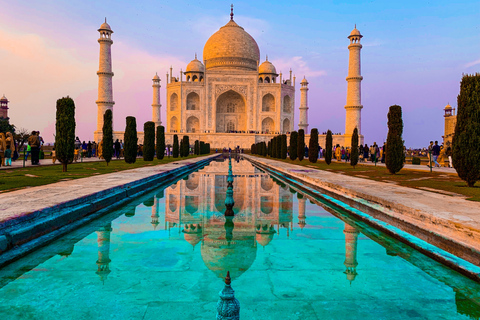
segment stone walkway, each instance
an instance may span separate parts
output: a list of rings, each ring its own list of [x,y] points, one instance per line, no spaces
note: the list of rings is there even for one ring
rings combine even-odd
[[[430,167],[424,164],[420,165],[404,164],[404,169],[423,171],[430,171]],[[445,173],[456,174],[456,170],[454,168],[442,167],[433,167],[431,172]],[[359,165],[362,165],[375,166],[375,163],[369,162],[370,161],[366,162],[359,162]],[[376,166],[382,167],[386,167],[385,163],[377,162]],[[332,162],[338,162],[340,161],[333,160],[332,158]],[[321,161],[325,161],[322,157]],[[346,163],[347,162],[341,161],[342,163]]]
[[[10,169],[23,168],[24,164],[23,158],[22,157],[13,162],[12,160],[12,166],[2,166],[1,165],[0,170],[6,170]],[[34,167],[42,166],[61,165],[57,160],[54,165],[52,161],[52,159],[41,159],[40,161],[39,159],[40,165],[35,165]],[[99,159],[95,157],[91,157],[93,158],[85,158],[73,163],[88,162],[101,162],[105,161],[103,159]],[[25,167],[32,167],[31,161],[30,158],[25,162]],[[119,159],[118,160],[119,160],[123,161],[124,159],[123,158]],[[116,160],[118,159],[112,159],[112,161],[118,161]]]
[[[273,160],[245,155],[246,158],[252,159],[272,169],[277,172],[298,181],[305,182],[318,187],[332,194],[341,201],[351,201],[357,203],[360,210],[382,211],[385,220],[400,221],[407,225],[412,225],[424,230],[427,238],[433,234],[461,245],[456,248],[469,248],[476,256],[477,265],[480,265],[480,206],[478,202],[470,201],[460,198],[427,191],[404,187],[392,184],[338,174],[323,170],[320,170]]]

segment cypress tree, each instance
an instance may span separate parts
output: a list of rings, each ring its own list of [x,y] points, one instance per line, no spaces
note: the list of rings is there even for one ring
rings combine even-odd
[[[297,152],[298,159],[301,161],[304,159],[305,149],[305,134],[303,129],[300,129],[298,132]]]
[[[252,144],[251,147],[251,154],[255,154],[255,144]]]
[[[173,147],[172,154],[173,158],[178,158],[179,156],[179,144],[178,137],[175,133],[173,141]]]
[[[124,158],[126,163],[132,164],[136,162],[137,152],[137,145],[138,141],[137,134],[136,118],[129,115],[126,119],[126,126],[124,136]]]
[[[282,134],[284,135],[281,135],[281,159],[286,159],[287,157],[287,138],[286,134]]]
[[[57,100],[56,107],[56,130],[55,141],[56,157],[63,166],[62,168],[62,172],[67,172],[67,165],[73,161],[75,144],[75,129],[76,125],[75,118],[75,105],[73,100],[68,96]]]
[[[104,114],[104,121],[102,131],[103,135],[102,142],[102,155],[106,162],[108,167],[108,165],[112,158],[113,154],[113,141],[112,118],[112,113],[111,109],[107,109]]]
[[[165,148],[165,131],[164,126],[157,126],[156,143],[156,155],[157,159],[161,160],[164,158]]]
[[[404,147],[402,138],[403,130],[402,110],[400,106],[396,105],[392,105],[389,109],[388,116],[387,114],[388,122],[388,131],[386,145],[386,154],[385,163],[387,168],[392,175],[398,172],[403,168],[404,162]]]
[[[204,142],[202,141],[200,141],[200,153],[202,154],[206,154],[206,147]]]
[[[359,147],[358,142],[359,138],[358,134],[358,130],[356,127],[353,132],[352,138],[351,141],[351,146],[350,163],[353,167],[354,169],[356,165],[357,165],[359,157]]]
[[[480,145],[480,72],[473,75],[464,75],[460,85],[460,92],[457,98],[458,111],[454,137],[452,142],[453,146],[453,165],[457,172],[459,177],[466,182],[469,187],[474,187],[476,181],[480,180],[480,158],[478,149]]]
[[[267,151],[268,156],[272,157],[271,156],[271,152],[272,144],[271,139],[269,142],[268,140]]]
[[[196,140],[194,144],[194,153],[195,155],[199,155],[200,153],[200,148],[199,150],[200,145],[199,144],[199,140]]]
[[[144,123],[144,138],[143,153],[143,157],[144,161],[153,161],[155,154],[154,156],[155,150],[155,123],[151,121],[149,121]]]
[[[326,138],[325,155],[325,160],[328,166],[331,162],[332,158],[333,146],[333,142],[332,133],[329,129],[327,132]]]
[[[185,157],[184,152],[184,141],[183,137],[180,141],[179,148],[179,156],[181,157]]]
[[[310,133],[309,148],[309,161],[313,163],[316,163],[318,158],[319,145],[318,140],[318,130],[315,128],[313,128]]]
[[[262,142],[263,146],[263,156],[267,156],[267,151],[268,153],[267,146],[266,142]]]
[[[190,154],[190,149],[189,136],[184,136],[183,139],[184,157],[188,157]]]
[[[297,131],[293,131],[290,135],[290,159],[293,160],[291,161],[296,160],[297,156],[298,148],[297,143],[298,145],[298,133]]]

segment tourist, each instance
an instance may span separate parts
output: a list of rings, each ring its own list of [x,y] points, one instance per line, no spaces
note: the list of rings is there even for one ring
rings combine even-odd
[[[90,158],[92,154],[92,146],[91,141],[88,141],[87,146],[87,157]]]
[[[446,150],[445,154],[448,158],[449,164],[449,168],[453,168],[452,159],[452,149],[449,145]]]
[[[27,145],[26,150],[26,156],[25,154],[24,160],[27,161],[28,159],[29,154],[30,156],[31,151],[31,147],[28,143]]]
[[[430,141],[430,143],[427,149],[426,148],[426,152],[428,159],[429,163],[430,164],[426,165],[430,167],[432,160],[431,153],[432,155],[433,147],[433,141]]]
[[[366,143],[363,149],[363,155],[364,159],[363,159],[365,163],[365,160],[368,160],[369,152],[369,148],[367,144]]]
[[[440,167],[440,165],[437,161],[438,157],[440,154],[440,146],[438,145],[438,141],[435,141],[435,145],[432,148],[432,157],[435,167]]]
[[[10,146],[11,145],[7,145],[4,154],[5,162],[5,166],[11,166],[11,162],[12,152]]]
[[[118,139],[117,138],[114,144],[115,154],[116,159],[120,159],[121,144],[120,143]]]
[[[30,145],[31,149],[32,156],[31,157],[31,164],[34,165],[38,165],[39,163],[39,151],[40,141],[36,131],[32,131],[32,132],[29,138],[28,139],[28,145]]]
[[[376,162],[375,155],[376,157],[376,142],[374,142],[374,143],[370,148],[369,153],[370,151],[370,161],[373,162],[371,163]]]
[[[381,149],[381,163],[385,163],[386,149],[385,141]]]
[[[74,143],[75,144],[75,148],[76,150],[80,149],[82,144],[78,136],[77,136]]]
[[[341,161],[341,155],[342,151],[341,150],[340,145],[337,144],[335,151],[335,156],[337,161]]]
[[[97,147],[96,143],[94,140],[92,143],[92,156],[95,157],[96,157]]]

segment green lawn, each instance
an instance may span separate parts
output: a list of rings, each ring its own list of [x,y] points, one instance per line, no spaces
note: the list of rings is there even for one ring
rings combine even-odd
[[[119,160],[113,160],[107,165],[105,161],[95,162],[81,162],[70,164],[67,172],[62,172],[62,165],[56,165],[28,167],[24,168],[5,170],[0,170],[0,193],[16,190],[28,187],[39,186],[54,183],[60,181],[76,179],[92,176],[142,167],[168,163],[182,160],[200,157],[194,155],[187,158],[180,158],[166,157],[161,160],[155,159],[150,162],[145,161],[139,157],[134,164],[127,164],[123,159]]]
[[[480,182],[476,183],[475,187],[469,188],[465,182],[459,178],[457,174],[442,173],[423,171],[411,169],[403,169],[398,173],[394,175],[390,174],[385,167],[358,164],[354,169],[349,163],[341,162],[333,162],[328,166],[324,160],[320,160],[316,163],[310,163],[307,158],[302,161],[297,160],[293,161],[287,158],[286,160],[274,159],[273,160],[283,161],[288,163],[305,166],[328,171],[340,174],[378,181],[394,183],[402,186],[421,189],[426,188],[434,189],[439,193],[445,194],[449,192],[465,196],[467,200],[480,201]]]

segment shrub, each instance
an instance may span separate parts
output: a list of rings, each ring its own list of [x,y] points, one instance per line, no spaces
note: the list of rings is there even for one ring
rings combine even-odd
[[[458,110],[452,151],[453,165],[457,172],[459,177],[466,182],[469,187],[473,187],[476,181],[480,180],[480,158],[478,149],[480,145],[480,72],[473,75],[464,75],[460,85],[460,92],[457,99]]]
[[[164,158],[165,148],[165,131],[164,126],[157,126],[156,143],[156,158],[160,160]]]
[[[328,166],[331,162],[333,149],[333,145],[332,140],[333,140],[332,136],[332,132],[329,130],[328,129],[326,137],[325,156],[325,160]]]
[[[315,128],[313,128],[310,133],[309,147],[309,151],[308,153],[310,162],[315,163],[317,162],[319,149],[318,136],[318,130]]]
[[[388,122],[388,131],[386,145],[385,162],[387,168],[392,175],[398,172],[403,168],[404,162],[404,147],[402,138],[403,128],[402,111],[401,107],[397,105],[394,105],[389,108],[388,116],[387,114]]]
[[[180,157],[184,157],[184,142],[183,137],[180,141],[179,148],[179,155]]]
[[[136,162],[137,152],[137,145],[138,141],[137,134],[136,118],[129,115],[126,119],[126,126],[124,136],[124,154],[125,162],[131,164]]]
[[[76,125],[75,118],[75,105],[73,100],[69,96],[57,100],[56,107],[56,132],[55,139],[56,157],[63,166],[62,171],[67,172],[67,165],[73,161],[75,144],[75,129]]]
[[[352,138],[351,141],[351,146],[350,163],[353,167],[354,169],[356,165],[357,165],[359,157],[359,146],[358,142],[359,138],[358,134],[358,130],[356,127],[353,132]]]
[[[298,142],[298,135],[297,131],[293,131],[290,135],[290,159],[293,160],[291,161],[296,160],[297,156],[298,148],[297,146]]]
[[[103,136],[101,143],[102,143],[102,155],[106,162],[108,167],[108,165],[112,158],[113,154],[113,139],[112,116],[112,111],[109,109],[107,109],[104,114],[104,121],[102,130]]]
[[[155,154],[154,156],[155,150],[155,123],[151,121],[147,121],[149,122],[144,123],[144,138],[143,153],[143,157],[144,161],[153,161]]]
[[[194,153],[195,155],[199,155],[200,153],[200,145],[199,140],[196,140],[194,144]]]
[[[183,157],[188,157],[190,153],[190,149],[189,136],[183,136]]]
[[[421,159],[418,157],[413,157],[412,160],[412,164],[416,165],[420,165],[421,163]]]
[[[173,158],[178,158],[179,156],[179,144],[178,137],[175,133],[173,141],[173,147],[172,154]]]
[[[299,160],[301,161],[304,159],[305,149],[305,134],[303,129],[300,129],[298,132],[297,151],[297,155]]]

